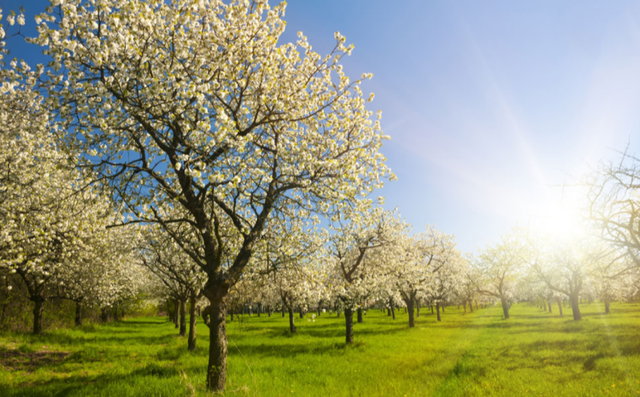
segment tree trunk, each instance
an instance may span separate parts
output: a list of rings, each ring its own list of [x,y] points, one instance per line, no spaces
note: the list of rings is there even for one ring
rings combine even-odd
[[[180,319],[179,334],[181,336],[186,336],[186,299],[182,299],[180,300],[179,309],[179,315]]]
[[[442,313],[446,312],[445,311],[445,306],[447,305],[443,304],[441,307],[442,309]]]
[[[463,302],[464,315],[465,314],[467,313],[467,306],[466,302]]]
[[[560,317],[563,317],[562,304],[560,299],[558,297],[557,301]]]
[[[414,303],[413,301],[409,301],[405,303],[407,303],[407,307],[409,318],[409,327],[411,328],[415,327],[414,310]]]
[[[294,320],[294,313],[292,308],[290,308],[289,311],[289,320],[290,332],[293,334],[297,332],[296,325],[295,327]]]
[[[42,298],[37,296],[32,299],[34,303],[33,316],[34,314],[33,323],[33,334],[38,335],[42,333],[42,321],[44,305],[45,300]]]
[[[179,328],[180,316],[179,312],[180,310],[180,304],[178,300],[175,300],[174,309],[175,307],[175,319],[174,317],[175,327],[176,329]]]
[[[575,295],[570,296],[571,304],[573,315],[574,320],[581,320],[581,313],[579,307],[579,302],[578,304],[579,299],[576,293]]]
[[[167,310],[169,319],[170,322],[175,323],[174,317],[175,315],[169,306],[167,306]]]
[[[438,302],[437,301],[436,305],[437,321],[440,322],[441,322],[440,304],[439,302]]]
[[[391,309],[392,319],[395,320],[396,318],[394,306],[392,304]]]
[[[103,307],[101,310],[101,321],[102,323],[106,323],[108,320],[108,311],[106,307]]]
[[[304,317],[304,312],[302,306],[299,306],[299,316],[302,320]]]
[[[353,343],[353,310],[350,308],[345,308],[344,311],[345,315],[346,331],[346,343],[349,344]]]
[[[503,310],[504,317],[505,319],[509,319],[509,306],[506,299],[503,297],[501,297],[501,302]]]
[[[391,316],[391,309],[389,308],[387,308],[387,316]]]
[[[114,321],[119,321],[117,304],[114,304],[111,309],[112,313],[112,317]]]
[[[432,303],[430,306],[431,310],[431,314],[434,314],[434,306]]]
[[[222,298],[214,299],[209,298],[211,302],[210,309],[210,335],[209,360],[207,370],[207,389],[210,391],[216,391],[220,392],[224,391],[225,387],[227,367],[227,352],[226,319],[226,303]]]
[[[473,303],[470,299],[469,301],[469,305],[470,313],[473,313],[474,311],[473,307]]]
[[[262,306],[261,304],[258,304],[257,311],[257,316],[259,317],[261,316]]]
[[[190,314],[189,328],[188,343],[188,351],[195,351],[196,345],[196,325],[197,321],[196,308],[197,297],[195,294],[191,294],[190,299],[190,306],[189,310]]]
[[[283,305],[282,310],[282,316],[284,319],[285,315],[285,308]]]
[[[604,299],[605,310],[605,314],[610,314],[610,300],[608,297]]]
[[[362,308],[358,308],[357,311],[357,322],[359,323],[363,323],[363,310]]]
[[[544,299],[542,299],[543,305],[543,309],[546,313],[547,309],[546,300]]]
[[[82,316],[81,312],[82,308],[82,302],[81,300],[74,302],[76,303],[75,314],[75,325],[78,326],[82,326]]]

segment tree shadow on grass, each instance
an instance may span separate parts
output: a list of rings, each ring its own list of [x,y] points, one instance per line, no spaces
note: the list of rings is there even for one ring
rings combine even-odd
[[[338,327],[334,324],[329,324],[325,325],[316,325],[308,327],[299,327],[298,330],[299,335],[309,336],[315,338],[328,338],[345,337],[345,331],[344,327]],[[389,327],[384,329],[375,328],[371,326],[363,327],[354,324],[354,336],[363,335],[389,335],[408,330],[406,326]],[[273,339],[279,339],[285,336],[290,336],[289,328],[283,324],[283,328],[273,328],[263,333],[263,336]]]
[[[24,352],[17,349],[0,349],[0,366],[7,368],[12,371],[24,371],[31,372],[41,367],[61,362],[71,355],[71,353],[66,351],[59,351],[43,350],[32,352]]]
[[[146,345],[168,343],[179,335],[169,335],[169,334],[154,336],[149,336],[135,335],[139,333],[126,333],[116,334],[119,336],[114,336],[110,333],[107,335],[99,334],[89,338],[85,338],[67,334],[45,334],[34,336],[30,335],[26,338],[28,343],[33,344],[58,344],[66,346],[76,346],[100,344],[115,344],[138,345]]]
[[[43,382],[37,382],[21,385],[16,388],[1,390],[4,386],[0,384],[0,395],[8,397],[33,397],[83,395],[91,395],[87,392],[82,392],[83,389],[91,390],[97,387],[101,388],[106,387],[115,382],[120,383],[135,379],[139,382],[141,378],[150,378],[148,382],[154,382],[154,379],[170,378],[175,377],[177,378],[181,376],[182,371],[170,364],[166,365],[156,363],[152,363],[132,371],[127,374],[115,374],[111,373],[89,376],[82,376],[76,375],[67,377],[63,379],[56,379]]]
[[[598,360],[605,358],[613,358],[635,356],[640,355],[640,340],[633,334],[623,335],[615,335],[615,347],[609,341],[610,336],[606,333],[592,332],[587,339],[547,340],[538,340],[531,342],[521,343],[511,346],[507,346],[487,352],[486,350],[479,350],[478,355],[486,358],[490,357],[498,361],[512,361],[506,368],[512,370],[527,368],[537,370],[544,367],[553,366],[561,368],[580,363],[583,371],[591,371],[596,368]],[[550,357],[548,352],[556,352]]]
[[[313,355],[320,356],[324,355],[335,356],[343,356],[347,350],[359,349],[367,345],[356,338],[355,342],[349,346],[345,342],[327,343],[318,343],[313,345],[307,344],[285,343],[281,343],[277,345],[264,344],[256,345],[237,343],[233,341],[229,345],[229,356],[238,356],[251,357],[262,356],[284,358],[292,358],[298,355]]]

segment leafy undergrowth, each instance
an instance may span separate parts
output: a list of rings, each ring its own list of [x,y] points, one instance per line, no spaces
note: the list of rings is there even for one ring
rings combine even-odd
[[[584,320],[575,323],[568,315],[560,319],[556,306],[551,314],[526,304],[513,305],[511,320],[501,320],[501,308],[493,307],[466,314],[454,307],[448,308],[440,324],[425,308],[414,329],[408,329],[406,313],[394,320],[377,310],[368,311],[363,324],[355,324],[355,343],[351,346],[344,345],[344,318],[323,314],[313,322],[297,319],[298,335],[287,335],[288,321],[279,314],[244,317],[228,323],[229,341],[229,369],[226,395],[231,396],[526,396],[617,396],[640,395],[640,304],[613,304],[611,315],[604,315],[602,305],[582,305]],[[204,388],[208,343],[208,330],[201,320],[198,326],[198,344],[196,352],[187,352],[185,338],[178,337],[174,327],[163,318],[133,318],[123,322],[52,331],[36,337],[26,334],[0,335],[0,396],[180,396],[207,395]]]

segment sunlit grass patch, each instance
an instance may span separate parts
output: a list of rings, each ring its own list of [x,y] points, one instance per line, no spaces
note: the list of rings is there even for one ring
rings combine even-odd
[[[324,314],[312,322],[296,318],[298,335],[287,335],[288,319],[279,315],[245,316],[228,323],[229,341],[229,369],[226,396],[277,396],[292,395],[317,396],[512,396],[517,395],[576,396],[631,395],[640,391],[640,304],[615,304],[610,315],[604,315],[602,306],[596,303],[582,305],[584,320],[576,323],[568,316],[561,318],[524,303],[512,306],[512,319],[502,321],[500,308],[493,307],[466,314],[454,307],[447,308],[441,324],[424,308],[415,329],[408,329],[407,315],[401,310],[396,321],[377,310],[370,310],[361,324],[355,324],[355,343],[351,346],[344,345],[344,318]],[[68,396],[179,396],[206,395],[204,383],[208,350],[208,328],[199,322],[196,352],[186,351],[186,339],[177,336],[177,330],[163,318],[138,318],[106,325],[89,325],[74,329],[50,331],[41,336],[6,334],[0,338],[0,359],[4,370],[0,372],[0,396],[46,396],[58,394]],[[34,364],[11,365],[12,354]],[[45,359],[31,361],[31,356]]]

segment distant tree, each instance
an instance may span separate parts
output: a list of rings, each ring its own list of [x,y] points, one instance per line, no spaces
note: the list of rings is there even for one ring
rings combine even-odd
[[[468,278],[475,286],[478,293],[498,299],[502,306],[504,318],[508,320],[510,303],[514,299],[518,279],[521,275],[524,263],[523,258],[523,252],[524,240],[520,238],[517,231],[513,230],[504,235],[499,243],[492,246],[488,246],[479,253],[474,259],[473,264],[478,277]]]
[[[392,263],[391,257],[394,252],[394,245],[401,234],[406,232],[408,225],[401,221],[395,213],[375,208],[371,210],[359,209],[355,212],[345,212],[339,220],[333,225],[334,231],[329,238],[327,249],[330,263],[328,282],[332,291],[344,308],[346,332],[346,343],[353,343],[353,317],[354,311],[368,301],[386,279],[389,267]]]

